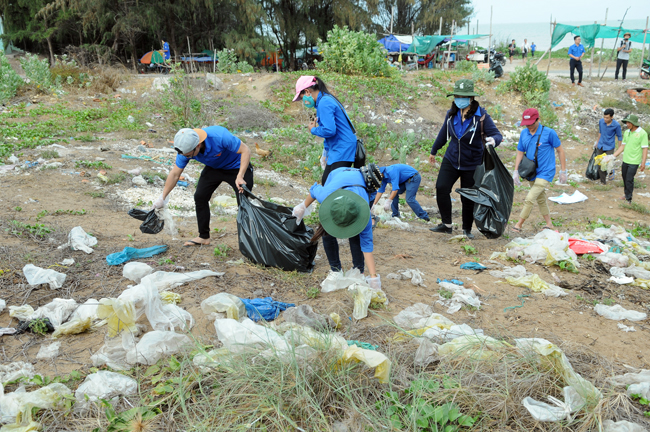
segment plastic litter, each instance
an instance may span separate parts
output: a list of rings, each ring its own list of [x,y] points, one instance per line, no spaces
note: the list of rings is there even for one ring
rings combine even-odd
[[[52,359],[58,356],[60,351],[61,343],[59,342],[55,342],[49,345],[42,345],[38,352],[36,356],[37,359]]]
[[[588,254],[600,254],[606,252],[606,250],[600,247],[599,242],[595,242],[577,239],[575,238],[569,238],[569,248],[574,251],[577,255]]]
[[[464,282],[461,281],[456,279],[452,279],[450,280],[437,278],[437,281],[438,283],[443,282],[451,283],[462,286],[464,285]]]
[[[304,304],[296,307],[290,307],[283,313],[283,317],[286,322],[290,322],[298,324],[302,326],[306,326],[318,331],[322,331],[327,329],[336,327],[336,323],[331,319],[317,313],[313,311],[312,306]]]
[[[92,320],[90,321],[98,320],[97,310],[99,305],[99,301],[91,298],[87,300],[83,304],[78,306],[71,316],[70,321],[80,320],[81,321],[88,319]]]
[[[97,314],[99,318],[107,320],[108,336],[112,338],[126,329],[132,332],[136,331],[136,310],[133,302],[127,300],[108,298],[99,299]]]
[[[164,232],[170,236],[175,237],[178,233],[171,213],[166,206],[155,211],[159,219],[163,222],[164,226]]]
[[[105,336],[105,344],[94,354],[90,358],[95,367],[106,365],[115,370],[127,370],[132,367],[126,362],[126,352],[135,349],[135,336],[139,333],[136,328],[136,332],[122,332],[122,334],[117,337],[113,337]]]
[[[269,328],[258,325],[246,318],[241,321],[241,323],[231,319],[226,319],[216,320],[214,324],[218,338],[223,344],[225,348],[232,353],[236,354],[262,351],[271,347],[279,354],[288,353],[291,348],[285,339],[275,331]]]
[[[70,231],[68,235],[68,242],[58,247],[62,249],[66,247],[71,247],[71,249],[75,251],[80,250],[88,254],[93,252],[92,246],[95,246],[98,242],[96,238],[87,234],[81,226],[77,226]],[[72,263],[66,265],[70,265],[74,263],[73,260]]]
[[[393,218],[386,220],[382,220],[381,223],[386,225],[389,226],[395,227],[402,230],[411,230],[411,226],[406,222],[402,221],[401,219],[397,217],[393,217]]]
[[[588,163],[585,174],[585,177],[590,180],[594,180],[594,181],[599,179],[598,168],[595,158],[597,157],[597,149],[595,149]]]
[[[642,397],[646,399],[650,399],[650,382],[643,382],[641,383],[631,384],[627,389],[628,396],[636,395],[640,395]]]
[[[63,335],[79,334],[84,332],[91,328],[92,322],[90,318],[83,319],[79,319],[71,320],[59,326],[53,333],[51,337],[55,339]]]
[[[512,277],[506,277],[506,280],[510,285],[528,288],[535,292],[540,292],[549,297],[558,297],[567,295],[567,292],[558,286],[548,283],[543,280],[536,274],[532,274],[532,275],[514,278]]]
[[[649,280],[650,278],[650,271],[649,271],[644,268],[637,267],[634,263],[631,266],[624,269],[623,270],[625,275],[632,276],[632,277],[644,280]]]
[[[490,275],[497,278],[508,278],[506,277],[520,278],[532,274],[526,270],[524,266],[518,265],[514,267],[506,267],[502,270],[493,270],[489,272]]]
[[[424,273],[417,269],[407,269],[398,271],[398,274],[392,273],[386,276],[388,279],[403,280],[410,279],[413,285],[418,286],[426,287],[423,280]]]
[[[188,336],[170,331],[154,331],[146,333],[136,345],[134,350],[126,352],[126,358],[127,362],[132,364],[139,363],[150,365],[157,363],[161,358],[168,357],[179,352],[185,347],[192,346],[192,341]]]
[[[160,245],[147,248],[139,249],[129,247],[125,247],[123,251],[108,255],[106,258],[108,265],[118,265],[134,259],[138,259],[151,257],[167,251],[168,246],[164,245]]]
[[[74,264],[75,263],[74,259],[70,258],[66,259],[65,259],[58,264],[60,264],[64,266],[70,266]]]
[[[369,350],[376,351],[378,347],[378,345],[373,345],[369,343],[356,340],[348,340],[347,342],[348,346],[356,346],[360,348]]]
[[[32,264],[28,264],[23,267],[23,271],[28,283],[32,286],[36,286],[48,283],[51,289],[57,289],[61,288],[66,278],[65,274],[57,272],[51,269],[45,269],[37,267]]]
[[[64,385],[60,383],[53,383],[31,392],[26,392],[24,387],[20,387],[12,393],[4,394],[0,391],[0,422],[5,423],[16,422],[4,425],[1,430],[4,432],[23,432],[36,431],[40,429],[40,424],[32,420],[32,412],[33,408],[46,409],[60,409],[64,407],[65,401],[64,397],[71,394],[71,391]]]
[[[568,261],[578,269],[580,266],[576,253],[569,249],[569,235],[565,233],[559,233],[549,230],[543,230],[532,238],[527,239],[517,238],[506,245],[506,252],[505,257],[498,253],[493,253],[490,259],[500,258],[505,259],[509,258],[514,259],[518,259],[522,258],[531,263],[539,261],[543,261],[545,266],[556,265],[561,261]]]
[[[51,302],[38,308],[30,318],[30,320],[48,318],[55,330],[56,329],[66,322],[75,310],[77,309],[78,305],[74,299],[64,299],[56,298]]]
[[[141,279],[146,276],[153,272],[153,268],[145,263],[135,262],[130,262],[124,265],[123,272],[123,276],[137,283],[140,283]]]
[[[617,326],[618,328],[627,333],[628,332],[634,332],[637,330],[633,327],[635,326],[629,326],[629,327],[621,323],[618,323]]]
[[[34,367],[31,363],[21,362],[12,362],[7,364],[0,364],[0,386],[10,381],[13,381],[21,378],[32,379],[35,375]]]
[[[15,329],[15,334],[22,334],[26,332],[37,333],[41,334],[44,333],[50,333],[54,331],[54,327],[48,318],[44,318],[44,319],[24,321],[20,321],[18,325]]]
[[[527,409],[533,418],[538,421],[544,421],[557,422],[565,420],[571,422],[572,418],[571,414],[580,409],[586,404],[585,400],[581,397],[573,387],[567,386],[563,388],[564,402],[557,399],[551,396],[548,396],[549,401],[555,405],[550,405],[546,403],[538,401],[528,396],[522,400],[522,403]]]
[[[163,291],[175,288],[189,282],[196,281],[204,278],[213,276],[216,277],[220,277],[224,275],[224,272],[217,272],[209,270],[201,270],[192,272],[182,273],[158,271],[146,276],[142,280],[148,280],[155,285],[159,291]]]
[[[412,340],[419,345],[414,357],[414,365],[418,367],[425,367],[430,364],[438,360],[438,349],[439,345],[433,342],[426,338],[417,338]]]
[[[180,303],[182,300],[182,298],[180,294],[174,293],[170,291],[165,291],[160,293],[160,295],[161,299],[164,304],[172,304],[176,305]]]
[[[637,279],[631,284],[634,286],[638,286],[644,289],[650,289],[650,280],[647,280]]]
[[[157,234],[163,230],[164,226],[164,221],[158,218],[158,216],[155,210],[147,212],[137,209],[132,209],[127,213],[134,218],[144,222],[140,225],[140,231],[145,234]],[[133,180],[137,179],[139,177],[135,177]],[[144,181],[142,177],[139,178]]]
[[[440,356],[455,355],[461,355],[472,359],[479,360],[494,358],[499,355],[500,351],[504,350],[507,346],[502,342],[488,336],[478,334],[474,335],[467,335],[461,336],[451,341],[439,346],[438,353]]]
[[[484,152],[482,165],[477,168],[475,175],[476,183],[474,188],[461,188],[456,190],[459,194],[475,203],[473,214],[477,229],[488,238],[494,239],[500,237],[506,229],[512,208],[514,193],[514,185],[512,177],[501,161],[493,147],[488,146]]]
[[[475,262],[468,262],[460,265],[460,269],[482,271],[488,268],[479,263]]]
[[[354,345],[348,347],[343,353],[341,360],[340,360],[343,364],[351,362],[361,362],[370,368],[375,368],[375,372],[374,377],[381,383],[387,383],[390,371],[391,361],[383,354],[376,351],[363,349]]]
[[[432,327],[427,329],[422,335],[422,337],[439,342],[448,342],[462,336],[473,336],[477,335],[481,336],[485,335],[482,329],[472,329],[468,324],[455,325],[455,324],[448,328],[444,328]]]
[[[365,283],[365,279],[358,269],[354,268],[344,272],[338,272],[330,271],[327,277],[321,284],[321,292],[326,293],[348,288],[350,286],[356,283]]]
[[[573,194],[569,195],[570,194],[563,193],[559,196],[555,197],[549,197],[548,200],[560,204],[572,204],[581,202],[585,201],[589,198],[578,190],[577,189]]]
[[[21,306],[9,306],[9,316],[15,318],[20,321],[29,321],[34,313],[34,309],[29,305],[23,305]]]
[[[226,313],[229,319],[239,320],[242,318],[246,317],[246,308],[243,302],[240,298],[228,293],[219,293],[204,300],[201,304],[202,311],[207,315],[217,312],[218,313]]]
[[[0,299],[0,314],[6,307],[6,301],[2,299]]]
[[[597,260],[614,267],[627,267],[629,262],[629,258],[625,255],[618,253],[610,252],[606,252],[601,254],[596,258]]]
[[[212,201],[213,204],[218,206],[225,207],[236,207],[238,204],[236,198],[224,195],[222,195],[214,198]]]
[[[463,305],[468,305],[479,309],[481,304],[481,303],[476,294],[472,289],[464,288],[455,284],[440,282],[439,286],[444,289],[453,293],[452,297],[448,300],[440,294],[439,295],[440,300],[436,302],[448,306],[447,313],[453,314],[462,308]]]
[[[310,272],[313,268],[318,245],[310,241],[313,235],[313,230],[305,225],[303,220],[298,225],[290,208],[261,200],[244,188],[244,193],[240,195],[240,205],[237,220],[239,247],[241,253],[255,263],[281,268],[286,271]]]
[[[138,390],[138,384],[136,380],[127,376],[122,375],[118,373],[107,371],[101,371],[88,375],[75,392],[75,398],[80,402],[86,400],[86,396],[91,401],[97,401],[101,399],[106,400],[110,400],[117,396],[128,396],[136,394]]]
[[[647,432],[646,427],[638,424],[623,420],[615,422],[611,420],[603,420],[603,432]]]
[[[650,370],[643,369],[638,372],[631,373],[627,373],[623,375],[617,375],[611,378],[612,382],[616,385],[626,386],[639,383],[646,382],[650,382]]]
[[[598,304],[594,307],[594,311],[600,315],[608,319],[615,320],[621,320],[626,319],[630,321],[641,321],[647,319],[647,314],[645,313],[625,309],[621,305],[617,305],[609,306],[602,304]]]
[[[358,320],[366,318],[368,314],[368,308],[371,304],[380,305],[380,304],[387,305],[388,301],[383,290],[376,290],[365,284],[358,284],[358,283],[348,287],[348,291],[352,296],[354,300],[354,304],[353,317]]]
[[[271,321],[277,318],[280,314],[280,313],[288,308],[296,306],[294,304],[275,301],[270,297],[265,298],[247,299],[241,299],[246,308],[247,317],[256,322],[262,320]]]

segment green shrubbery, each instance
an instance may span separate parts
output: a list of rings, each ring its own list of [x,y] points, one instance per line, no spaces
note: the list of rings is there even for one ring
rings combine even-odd
[[[217,52],[217,60],[218,58],[217,69],[222,73],[249,73],[254,71],[254,69],[250,64],[245,61],[237,61],[237,57],[233,50],[226,48],[222,50]]]
[[[519,92],[522,96],[523,102],[530,107],[538,108],[542,122],[550,127],[556,127],[558,123],[558,118],[549,100],[549,93],[551,86],[551,82],[546,76],[544,72],[538,70],[536,66],[531,62],[527,62],[524,66],[518,66],[513,73],[510,74],[510,79],[498,87],[501,92],[508,91]]]
[[[327,42],[321,42],[319,46],[324,60],[318,63],[318,69],[350,75],[363,75],[375,77],[389,77],[396,73],[396,69],[392,68],[387,61],[385,52],[374,34],[351,31],[346,27],[340,28],[335,25],[333,29],[328,32]]]
[[[39,91],[46,92],[52,89],[60,88],[62,79],[60,77],[55,80],[50,70],[49,63],[46,59],[41,60],[35,55],[27,53],[24,57],[20,58],[20,63],[29,83],[34,85]]]
[[[0,50],[0,104],[4,103],[14,97],[19,86],[25,83],[22,78],[14,71],[3,51]]]

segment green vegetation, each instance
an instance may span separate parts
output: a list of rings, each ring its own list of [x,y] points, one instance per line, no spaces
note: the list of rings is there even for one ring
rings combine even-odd
[[[48,327],[46,322],[44,318],[36,318],[38,319],[31,320],[28,325],[29,328],[32,333],[38,334],[42,336],[46,335],[48,331]]]
[[[558,264],[559,268],[564,271],[575,273],[579,273],[579,272],[573,263],[569,261],[559,261]]]
[[[650,214],[650,210],[645,206],[637,202],[633,201],[629,203],[626,203],[628,202],[618,204],[620,209],[621,208],[634,211],[641,214],[646,215]]]
[[[439,295],[445,299],[451,299],[453,296],[453,292],[444,289],[440,289],[438,293],[441,294]]]
[[[93,198],[105,198],[105,193],[103,192],[86,192],[85,194]]]
[[[117,172],[119,173],[114,173],[107,176],[108,180],[106,183],[108,185],[116,184],[120,183],[125,180],[127,176],[124,172]]]
[[[650,226],[646,225],[643,225],[638,222],[635,222],[634,228],[630,231],[633,236],[639,238],[643,238],[650,239]]]
[[[217,257],[224,258],[228,256],[228,253],[231,249],[228,245],[224,244],[218,244],[214,249],[214,256]]]
[[[312,299],[313,299],[317,298],[320,293],[320,291],[318,287],[311,287],[306,290],[306,294],[307,298]]]
[[[164,181],[166,180],[167,176],[166,174],[153,171],[146,171],[141,173],[141,176],[146,180],[148,184],[154,184],[156,178],[159,178]]]
[[[97,170],[102,169],[112,169],[112,166],[109,165],[102,161],[96,161],[92,162],[90,161],[82,160],[76,162],[75,165],[76,168],[82,167],[86,168],[97,169]]]
[[[158,263],[158,265],[162,266],[165,265],[172,265],[176,263],[169,257],[167,258],[161,258]]]
[[[627,94],[620,99],[609,97],[605,97],[601,102],[601,106],[609,108],[614,108],[622,110],[628,112],[644,114],[650,114],[650,105],[641,103],[633,103],[632,99],[631,99]]]
[[[538,69],[533,63],[529,61],[525,65],[516,67],[515,72],[511,73],[509,80],[499,85],[498,89],[498,93],[511,92],[516,92],[520,93],[525,104],[539,109],[541,121],[549,127],[556,127],[558,123],[558,118],[549,100],[549,94],[551,83],[544,73]]]
[[[162,99],[164,110],[171,115],[171,123],[177,127],[198,127],[206,123],[206,114],[203,109],[202,101],[194,90],[191,79],[180,65],[172,64],[170,74],[172,75],[167,86],[163,92]]]
[[[593,189],[599,191],[608,191],[612,189],[612,186],[610,185],[595,184],[594,186],[593,184]]]
[[[45,150],[41,152],[41,157],[45,159],[50,159],[59,158],[60,156],[58,152],[54,150]]]
[[[646,184],[642,183],[636,179],[634,181],[634,189],[644,189],[647,187]],[[616,182],[616,186],[622,188],[624,187],[624,182],[623,180],[619,180]]]
[[[228,73],[232,74],[237,73],[249,73],[254,71],[253,67],[249,63],[245,61],[237,61],[237,56],[233,49],[228,49],[226,48],[220,51],[217,51],[217,55],[218,61],[217,67],[220,73]]]
[[[461,248],[467,256],[468,255],[474,255],[478,254],[478,251],[477,250],[474,246],[470,245],[462,245]]]
[[[13,69],[3,51],[0,51],[0,104],[3,104],[15,96],[18,87],[24,84],[23,80]]]
[[[62,210],[60,209],[53,212],[52,215],[56,216],[59,215],[84,215],[87,213],[85,209],[79,210],[81,211],[69,210]]]
[[[17,206],[17,207],[14,208],[14,210],[18,212],[22,211],[22,207]]]

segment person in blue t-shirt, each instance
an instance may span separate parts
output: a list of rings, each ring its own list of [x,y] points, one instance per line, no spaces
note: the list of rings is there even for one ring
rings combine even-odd
[[[568,51],[568,55],[570,58],[570,76],[572,85],[575,85],[574,72],[576,69],[579,75],[578,84],[580,86],[582,86],[583,69],[581,60],[585,53],[585,49],[581,42],[580,36],[574,36],[574,44],[569,47]]]
[[[375,206],[386,189],[387,184],[391,183],[392,191],[385,203],[384,210],[387,211],[392,208],[392,217],[400,217],[399,208],[399,195],[406,193],[406,202],[411,208],[417,217],[428,222],[430,221],[428,214],[420,205],[416,199],[416,195],[418,191],[421,181],[421,176],[418,171],[414,168],[404,164],[396,164],[389,166],[379,168],[384,180],[381,185],[374,200]]]
[[[618,138],[619,146],[622,139],[622,133],[620,124],[615,120],[613,119],[614,113],[614,109],[609,108],[604,111],[603,118],[599,120],[599,136],[593,147],[597,150],[597,156],[604,153],[608,155],[613,155],[616,148],[616,138]],[[607,178],[607,171],[602,171],[599,164],[598,171],[601,184],[606,184]],[[610,181],[614,179],[614,170],[612,170],[609,176]]]
[[[163,40],[162,41],[162,48],[164,59],[166,60],[170,59],[170,48],[169,43]]]
[[[370,209],[370,203],[382,181],[382,174],[376,165],[371,163],[359,169],[342,167],[332,171],[323,186],[316,183],[311,187],[309,195],[304,202],[294,207],[292,214],[297,218],[298,225],[305,215],[308,207],[315,201],[320,202],[319,217],[321,225],[317,230],[311,242],[316,242],[322,235],[324,248],[331,271],[342,271],[342,267],[339,254],[339,247],[337,239],[348,239],[352,256],[353,267],[364,273],[364,259],[369,271],[369,276],[367,280],[371,287],[377,289],[381,288],[380,278],[376,271],[375,263],[373,255],[373,236]]]
[[[323,172],[321,184],[325,184],[330,173],[334,170],[341,167],[350,167],[354,165],[357,146],[357,137],[349,117],[340,101],[330,93],[325,84],[320,78],[313,76],[301,76],[297,81],[294,102],[301,98],[303,105],[307,108],[316,108],[317,117],[309,123],[308,128],[313,135],[324,138],[324,149],[320,161]]]
[[[176,185],[183,171],[191,159],[202,162],[205,166],[200,175],[194,196],[199,236],[185,243],[184,246],[210,245],[210,210],[209,203],[212,195],[222,182],[228,183],[236,193],[243,192],[243,184],[251,191],[254,185],[253,176],[253,168],[250,164],[251,153],[249,147],[223,127],[219,126],[212,126],[201,129],[193,129],[185,128],[178,131],[174,139],[174,147],[178,154],[174,166],[168,175],[162,194],[153,204],[154,208],[162,208],[169,202],[169,195]]]
[[[535,54],[536,48],[536,46],[534,42],[533,41],[530,47],[531,49],[531,56],[533,59]]]
[[[541,213],[546,222],[545,229],[553,229],[545,192],[546,187],[552,182],[556,171],[555,151],[557,151],[562,168],[559,174],[559,182],[564,184],[567,180],[566,161],[565,153],[557,134],[553,129],[540,125],[538,109],[530,108],[523,112],[521,125],[526,127],[520,134],[513,178],[515,185],[520,187],[521,183],[518,168],[524,156],[531,160],[537,160],[537,169],[534,175],[528,178],[531,188],[524,201],[524,205],[519,220],[511,229],[516,232],[521,232],[522,225],[528,218],[536,201]]]

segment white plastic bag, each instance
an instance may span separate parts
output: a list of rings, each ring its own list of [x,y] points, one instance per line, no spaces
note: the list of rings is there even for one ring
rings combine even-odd
[[[619,253],[609,252],[605,252],[605,253],[598,255],[596,259],[602,262],[611,266],[620,267],[627,267],[629,262],[629,258],[625,255]]]
[[[2,299],[0,299],[0,314],[6,307],[6,301]]]
[[[615,320],[621,320],[626,319],[632,321],[641,321],[647,319],[647,314],[645,313],[625,309],[620,305],[609,306],[602,304],[598,304],[594,307],[594,311],[600,315],[608,319]]]
[[[354,304],[353,317],[358,320],[367,317],[368,313],[368,308],[371,303],[388,304],[388,301],[383,290],[376,290],[365,284],[358,284],[358,283],[348,287],[348,291],[352,296],[354,300]]]
[[[20,321],[29,321],[34,313],[34,309],[29,305],[23,305],[21,306],[9,306],[9,316],[15,318]]]
[[[286,353],[290,351],[291,347],[283,337],[273,330],[256,324],[251,319],[245,318],[240,322],[230,319],[226,319],[216,320],[214,324],[219,341],[221,341],[226,349],[235,354],[261,351],[271,347],[278,353]]]
[[[640,383],[632,384],[627,388],[627,396],[635,395],[639,395],[642,397],[650,400],[650,382],[644,382]]]
[[[92,253],[94,251],[91,246],[95,246],[98,242],[96,238],[87,234],[82,227],[78,226],[73,228],[70,232],[68,236],[68,241],[66,244],[59,246],[59,249],[62,249],[66,247],[71,247],[72,250],[79,250],[83,251],[88,254]]]
[[[418,367],[425,367],[429,364],[437,360],[438,360],[438,349],[439,345],[431,341],[427,338],[414,338],[413,341],[420,344],[415,354],[414,359],[414,365]]]
[[[603,420],[603,432],[647,432],[647,430],[644,426],[624,420],[616,422],[609,420]]]
[[[70,321],[77,320],[82,321],[86,319],[90,319],[92,321],[98,320],[97,311],[99,305],[99,301],[92,298],[87,300],[82,304],[77,307],[70,317]]]
[[[145,263],[137,262],[129,262],[125,264],[123,271],[123,276],[139,284],[142,278],[149,275],[153,272],[153,268]]]
[[[61,288],[66,278],[65,274],[57,272],[51,269],[45,269],[37,267],[32,264],[28,264],[23,267],[23,272],[28,282],[32,286],[48,283],[51,289],[56,289]]]
[[[516,278],[519,277],[523,277],[529,274],[523,265],[518,265],[514,267],[504,267],[504,269],[500,271],[498,270],[493,270],[488,273],[495,278],[502,278],[504,279],[508,277],[512,277]]]
[[[38,352],[36,356],[37,359],[42,359],[46,360],[56,358],[59,354],[61,343],[59,342],[55,342],[49,345],[42,345]]]
[[[56,298],[51,302],[38,308],[31,317],[31,319],[48,318],[52,325],[56,329],[66,322],[75,310],[77,309],[78,305],[74,299],[64,299]]]
[[[337,272],[331,271],[326,278],[321,284],[321,292],[326,293],[348,288],[350,286],[356,283],[365,283],[365,279],[358,269],[354,268],[345,272]]]
[[[120,335],[113,337],[105,336],[105,344],[94,354],[90,358],[95,367],[106,365],[115,370],[127,370],[132,367],[126,362],[126,353],[135,349],[135,334],[128,331],[124,331]]]
[[[142,278],[141,283],[145,280],[149,280],[156,286],[159,291],[163,291],[171,289],[189,282],[199,280],[211,276],[220,277],[224,275],[224,272],[216,272],[208,270],[201,270],[185,273],[179,273],[158,271]]]
[[[387,276],[387,279],[392,279],[401,280],[410,279],[413,285],[418,286],[427,287],[423,282],[424,273],[417,269],[407,269],[405,270],[401,270],[396,274],[392,273]]]
[[[85,401],[87,396],[90,401],[96,401],[100,399],[109,400],[117,396],[127,396],[136,394],[138,390],[138,384],[136,380],[130,377],[113,372],[107,371],[100,371],[95,373],[88,375],[84,381],[75,392],[75,398],[79,401]]]
[[[283,317],[286,322],[294,323],[321,331],[337,326],[332,319],[328,318],[313,311],[312,306],[305,304],[295,307],[291,307],[286,309],[283,314]]]
[[[192,345],[192,341],[188,336],[170,331],[152,331],[145,334],[135,346],[133,350],[127,352],[126,357],[127,362],[132,364],[139,363],[150,365],[157,363],[161,358],[170,356],[179,352],[184,348]]]
[[[24,387],[20,387],[15,391],[11,393],[5,394],[0,393],[0,423],[8,423],[17,421],[17,417],[20,413],[25,420],[28,416],[31,420],[31,408],[52,409],[62,407],[64,401],[63,396],[71,394],[71,391],[64,385],[60,383],[54,383],[31,392],[26,392]],[[5,425],[2,429],[9,431],[20,431],[19,425]],[[25,431],[37,430],[39,424],[33,421],[30,425],[35,425],[37,429],[22,429]]]
[[[201,304],[201,308],[204,313],[208,315],[212,313],[226,313],[227,318],[237,320],[246,317],[246,309],[244,304],[240,298],[228,293],[222,292],[205,299]]]
[[[168,210],[167,205],[161,209],[156,209],[156,214],[158,218],[164,221],[164,232],[170,236],[175,237],[178,233],[172,216],[170,211]]]
[[[417,303],[406,308],[396,315],[393,319],[396,324],[403,329],[409,330],[417,328],[424,328],[423,322],[425,321],[434,313],[430,306],[423,303]]]
[[[581,408],[586,404],[584,399],[579,395],[573,387],[567,386],[563,388],[564,398],[564,402],[550,396],[547,398],[555,405],[550,405],[536,400],[529,397],[524,398],[522,403],[527,409],[533,418],[538,421],[546,421],[557,422],[565,420],[571,421],[571,414]]]
[[[468,305],[479,309],[481,304],[481,303],[476,294],[472,289],[465,288],[462,286],[447,282],[438,282],[439,286],[444,289],[453,293],[451,299],[446,299],[440,293],[439,296],[440,300],[438,302],[448,307],[447,313],[452,314],[460,310],[463,305]]]
[[[0,385],[4,383],[18,379],[22,377],[29,379],[33,378],[35,374],[34,368],[31,363],[21,362],[14,362],[6,364],[0,364]]]
[[[625,275],[634,277],[640,279],[649,280],[650,278],[650,271],[640,267],[638,267],[634,264],[633,263],[630,267],[623,269]]]
[[[628,385],[635,384],[643,382],[650,382],[650,370],[641,370],[637,373],[627,373],[623,375],[619,375],[612,377],[612,380],[615,385]]]
[[[448,342],[463,336],[484,336],[484,333],[482,329],[474,329],[465,323],[460,325],[453,325],[448,328],[433,327],[426,330],[422,335],[423,337],[441,342]]]

